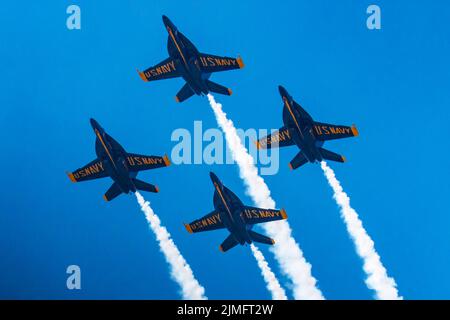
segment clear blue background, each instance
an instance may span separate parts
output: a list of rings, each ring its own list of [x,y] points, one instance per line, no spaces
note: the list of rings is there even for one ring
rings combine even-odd
[[[241,128],[277,128],[281,126],[282,104],[276,86],[281,83],[319,121],[358,125],[360,137],[327,143],[329,149],[347,156],[347,164],[331,164],[373,239],[389,274],[396,279],[400,293],[408,299],[450,298],[450,213],[448,201],[449,185],[449,130],[450,38],[448,1],[375,1],[382,9],[382,30],[372,32],[366,28],[366,7],[374,1],[229,1],[223,2],[199,1],[76,1],[18,1],[2,3],[0,10],[0,135],[1,139],[0,234],[0,298],[96,298],[179,299],[178,287],[169,277],[168,267],[133,196],[122,196],[107,204],[101,197],[111,183],[110,178],[73,185],[64,174],[94,159],[94,137],[88,119],[94,116],[130,153],[169,154],[175,143],[169,140],[174,128],[193,128],[193,120],[202,120],[204,129],[218,127],[206,98],[196,97],[177,105],[173,97],[183,83],[181,79],[150,83],[142,82],[134,68],[144,69],[166,58],[167,35],[160,17],[165,14],[205,53],[234,56],[241,54],[247,67],[242,70],[212,75],[212,80],[234,89],[232,97],[218,96],[230,118]],[[160,194],[145,194],[211,298],[270,299],[249,247],[239,247],[223,255],[217,247],[228,234],[224,231],[189,235],[181,225],[212,210],[212,189],[208,174],[211,169],[249,205],[236,166],[181,165],[139,174],[142,179],[160,185]],[[292,173],[286,165],[298,150],[290,148],[281,151],[280,173],[265,178],[279,207],[286,207],[290,223],[325,297],[332,299],[371,299],[373,293],[365,287],[361,261],[356,255],[326,181],[318,165],[307,165]],[[82,269],[82,291],[66,290],[66,266],[77,263]],[[82,31],[66,29],[66,7],[74,2],[82,8]],[[269,250],[260,246],[283,284],[287,284]]]

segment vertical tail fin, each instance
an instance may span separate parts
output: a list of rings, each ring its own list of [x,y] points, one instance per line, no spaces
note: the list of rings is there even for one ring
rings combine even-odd
[[[248,231],[250,237],[252,240],[252,241],[270,245],[272,245],[276,242],[273,239],[263,235],[255,232],[251,230]]]

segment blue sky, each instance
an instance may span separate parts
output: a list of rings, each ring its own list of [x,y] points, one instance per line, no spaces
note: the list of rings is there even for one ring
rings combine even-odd
[[[450,32],[448,25],[450,6],[446,1],[375,1],[382,9],[382,30],[370,31],[366,27],[368,1],[287,1],[282,4],[256,1],[229,1],[220,5],[205,1],[144,1],[122,2],[80,0],[45,3],[31,1],[2,3],[0,66],[0,136],[2,141],[0,205],[0,298],[179,299],[178,286],[170,279],[167,266],[133,196],[123,195],[108,204],[101,197],[112,182],[108,179],[73,185],[64,174],[94,159],[94,137],[88,121],[92,116],[131,153],[168,154],[175,144],[169,138],[176,128],[192,129],[194,120],[202,120],[204,129],[218,127],[206,98],[196,97],[177,105],[173,97],[184,82],[179,79],[144,84],[134,69],[148,67],[167,57],[167,36],[160,17],[165,13],[202,52],[231,56],[242,55],[246,66],[243,70],[214,74],[212,80],[234,89],[231,97],[216,96],[238,128],[280,128],[282,105],[276,86],[282,84],[317,121],[358,125],[360,137],[327,143],[327,148],[347,156],[348,164],[331,164],[375,244],[390,275],[396,279],[401,296],[411,299],[450,299],[449,184],[449,137]],[[212,211],[212,187],[207,172],[214,170],[226,185],[250,205],[235,165],[182,165],[141,173],[139,177],[160,187],[160,194],[145,194],[211,298],[270,299],[249,247],[238,247],[223,255],[217,248],[228,232],[224,231],[189,235],[181,224]],[[286,165],[297,152],[295,148],[282,149],[279,174],[265,178],[279,207],[287,208],[290,223],[324,295],[330,299],[371,299],[373,294],[365,287],[361,261],[356,255],[326,181],[318,165],[307,165],[293,172]],[[82,291],[67,291],[65,268],[72,263],[82,267]],[[81,6],[82,30],[69,31],[66,27],[66,7],[72,3]],[[287,284],[267,247],[260,247],[283,284]]]

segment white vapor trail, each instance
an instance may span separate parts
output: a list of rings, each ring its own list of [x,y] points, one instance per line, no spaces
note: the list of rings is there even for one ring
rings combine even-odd
[[[207,298],[204,293],[204,289],[195,278],[191,269],[171,238],[171,236],[165,227],[161,226],[161,222],[157,215],[153,212],[149,202],[145,200],[139,192],[136,192],[135,195],[140,206],[145,215],[150,227],[155,234],[159,244],[161,252],[163,253],[167,262],[169,263],[171,271],[171,277],[180,285],[183,299],[192,300],[206,300]]]
[[[284,291],[274,273],[273,273],[261,251],[252,243],[250,246],[253,254],[260,268],[268,289],[271,292],[273,300],[288,300],[285,291]]]
[[[315,300],[324,299],[322,293],[316,286],[316,280],[311,273],[311,266],[304,257],[303,253],[298,244],[292,236],[292,231],[287,221],[283,221],[271,222],[263,225],[264,229],[269,236],[275,240],[275,244],[271,249],[275,256],[283,273],[292,281],[293,287],[293,294],[295,299],[310,299]],[[253,159],[241,141],[239,137],[232,121],[228,119],[222,109],[222,105],[216,102],[212,95],[208,93],[208,100],[215,114],[218,124],[224,132],[228,146],[231,151],[233,159],[237,162],[241,176],[246,186],[247,192],[258,207],[269,209],[275,209],[275,201],[271,198],[269,189],[264,180],[259,175]]]
[[[333,197],[340,208],[341,215],[346,225],[348,231],[355,245],[357,253],[363,261],[363,269],[367,276],[365,281],[367,286],[374,291],[377,299],[386,300],[399,300],[404,299],[398,293],[396,286],[395,280],[387,275],[387,271],[382,263],[379,254],[375,251],[374,242],[367,233],[363,226],[362,222],[359,218],[357,212],[350,206],[350,199],[343,189],[339,181],[336,179],[334,171],[329,167],[325,161],[321,161],[321,167],[334,193]]]

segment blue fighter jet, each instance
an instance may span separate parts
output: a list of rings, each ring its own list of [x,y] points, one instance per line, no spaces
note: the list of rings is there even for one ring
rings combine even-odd
[[[240,57],[236,58],[217,56],[209,54],[201,53],[198,50],[187,37],[183,35],[171,21],[165,16],[163,16],[163,22],[168,33],[168,42],[167,46],[169,57],[158,64],[147,69],[142,72],[137,71],[144,82],[181,77],[187,82],[177,94],[175,98],[177,102],[181,102],[189,98],[193,95],[205,95],[211,92],[227,95],[231,95],[233,91],[209,80],[212,73],[217,72],[243,68],[244,64]]]
[[[255,224],[279,220],[288,219],[284,209],[280,210],[264,209],[249,206],[245,206],[237,196],[232,191],[225,187],[216,175],[211,172],[210,177],[215,189],[213,200],[215,210],[200,219],[184,225],[189,233],[194,233],[226,228],[231,233],[219,247],[222,252],[226,252],[238,244],[243,245],[247,243],[257,242],[272,245],[274,244],[274,240],[252,230]]]

